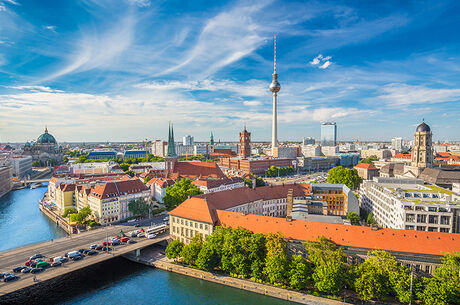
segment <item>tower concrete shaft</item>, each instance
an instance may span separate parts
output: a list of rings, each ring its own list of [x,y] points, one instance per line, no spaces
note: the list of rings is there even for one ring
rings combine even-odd
[[[280,85],[278,81],[278,75],[276,69],[276,36],[275,34],[274,41],[274,72],[272,76],[273,77],[272,82],[269,87],[269,89],[273,94],[273,107],[272,128],[272,155],[274,155],[274,149],[278,147],[277,130],[277,94],[280,90]]]

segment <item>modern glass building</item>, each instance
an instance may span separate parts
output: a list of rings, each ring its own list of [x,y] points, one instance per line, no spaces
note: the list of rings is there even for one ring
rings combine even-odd
[[[326,122],[322,124],[321,129],[321,145],[324,146],[336,146],[337,134],[337,127],[335,122]]]

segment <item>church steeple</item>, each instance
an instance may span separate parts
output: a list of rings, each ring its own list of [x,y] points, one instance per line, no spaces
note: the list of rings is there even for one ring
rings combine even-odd
[[[213,134],[211,131],[210,141],[210,145],[214,145],[214,141]]]
[[[173,124],[171,123],[169,124],[168,141],[167,153],[166,157],[175,158],[176,156],[175,145],[174,141],[174,137]]]

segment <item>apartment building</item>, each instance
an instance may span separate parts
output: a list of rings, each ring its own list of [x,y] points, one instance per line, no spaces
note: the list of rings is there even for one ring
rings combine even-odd
[[[6,194],[11,190],[13,186],[12,173],[12,167],[6,164],[5,162],[3,166],[0,161],[0,197],[4,196]]]
[[[22,177],[32,171],[32,157],[30,156],[12,156],[10,159],[11,164],[13,172],[13,176],[18,177]]]
[[[423,231],[454,233],[460,233],[460,194],[444,189],[434,185],[426,184],[420,179],[413,179],[376,177],[372,180],[364,181],[360,190],[360,206],[368,212],[372,212],[377,223],[383,227],[390,228]]]

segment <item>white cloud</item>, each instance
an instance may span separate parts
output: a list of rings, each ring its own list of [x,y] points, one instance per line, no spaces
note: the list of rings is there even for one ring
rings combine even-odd
[[[4,5],[0,3],[0,13],[2,11],[6,11],[6,9],[5,5]]]
[[[56,32],[56,28],[58,28],[56,26],[52,26],[48,25],[49,26],[44,26],[44,28],[53,32]]]
[[[231,92],[241,96],[253,96],[255,97],[266,96],[268,91],[268,87],[267,83],[259,80],[252,80],[242,83],[237,83],[231,80],[215,80],[206,79],[201,81],[173,81],[153,82],[136,84],[134,87],[146,89],[159,90],[164,90],[168,91],[177,89],[195,91],[220,91]]]
[[[38,92],[40,91],[45,92],[64,92],[64,91],[53,89],[49,87],[45,86],[36,86],[28,85],[24,85],[22,86],[9,86],[8,88],[20,90],[28,90]]]
[[[324,69],[325,69],[329,67],[332,63],[329,61],[324,62],[322,65],[321,65],[317,68]]]
[[[262,105],[262,102],[258,101],[245,101],[242,103],[246,106],[258,106]]]
[[[395,83],[384,86],[381,90],[382,94],[377,98],[384,100],[389,106],[406,106],[414,104],[428,104],[450,102],[458,102],[460,99],[460,89],[440,89],[423,86],[419,86]]]
[[[19,3],[13,0],[4,0],[4,1],[14,5],[19,5]]]
[[[149,0],[127,0],[132,4],[134,4],[140,7],[149,7],[151,5],[151,1]]]
[[[320,54],[314,58],[310,63],[312,65],[319,65],[318,68],[321,69],[325,69],[331,65],[332,63],[333,62],[329,61],[332,57],[331,56],[327,56],[325,57],[321,54]],[[322,62],[322,63],[320,66],[319,64]]]

